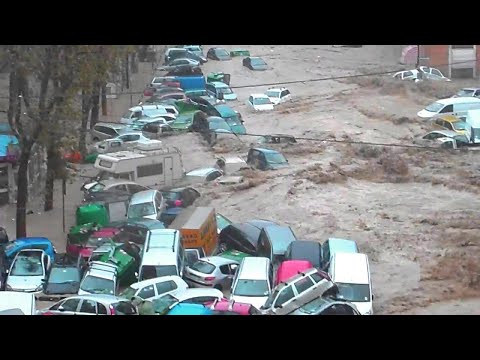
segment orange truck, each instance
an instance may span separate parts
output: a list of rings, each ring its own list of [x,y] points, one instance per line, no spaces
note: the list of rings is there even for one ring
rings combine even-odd
[[[215,210],[213,207],[190,207],[183,210],[174,220],[169,227],[171,229],[175,229],[180,231],[182,236],[182,244],[185,249],[202,249],[207,257],[213,254],[217,246],[218,241],[217,236],[217,226]]]

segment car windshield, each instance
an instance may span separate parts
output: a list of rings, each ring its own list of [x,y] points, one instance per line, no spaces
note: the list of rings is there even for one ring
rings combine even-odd
[[[458,121],[456,122],[452,122],[452,127],[453,125],[454,130],[466,130],[466,123],[462,121]]]
[[[155,117],[159,116],[164,115],[167,113],[164,109],[152,109],[150,110],[144,110],[144,115],[147,117]]]
[[[475,90],[462,89],[456,94],[459,97],[469,97],[474,95]]]
[[[175,265],[155,266],[144,265],[142,268],[140,281],[151,279],[164,276],[177,275],[178,275],[177,270]]]
[[[340,283],[336,283],[338,287],[338,291],[337,298],[348,301],[353,302],[366,302],[370,301],[371,296],[370,295],[370,288],[368,284],[354,284]]]
[[[269,98],[268,97],[266,98],[261,97],[259,98],[254,98],[254,104],[257,105],[262,105],[271,104],[271,102]]]
[[[133,218],[131,219],[145,217],[143,216],[155,215],[155,211],[154,204],[151,202],[146,202],[148,203],[132,204],[130,205],[128,209],[128,213],[127,218]]]
[[[48,281],[50,283],[60,284],[74,282],[79,282],[80,280],[79,272],[77,268],[52,268]]]
[[[280,92],[278,91],[267,91],[266,94],[268,97],[279,98],[280,96]]]
[[[227,118],[225,120],[229,126],[234,126],[241,125],[241,123],[238,119],[237,116],[233,116],[235,117]]]
[[[235,288],[233,294],[237,296],[256,297],[264,297],[269,295],[269,291],[268,282],[265,280],[254,280],[240,279],[237,283]]]
[[[11,276],[43,276],[44,272],[43,266],[41,261],[42,253],[38,252],[39,253],[34,253],[27,255],[20,255],[17,257],[10,273]]]
[[[192,117],[190,116],[180,116],[175,119],[175,123],[185,124],[193,122],[192,121]]]
[[[128,299],[132,299],[135,295],[135,294],[138,289],[135,289],[131,287],[129,287],[123,291],[119,296]]]
[[[96,184],[89,189],[92,192],[98,192],[102,191],[105,187],[105,185],[100,183],[98,183]]]
[[[259,66],[266,65],[265,61],[263,59],[259,58],[251,58],[251,64],[257,66]]]
[[[86,292],[96,294],[107,294],[114,295],[115,291],[115,286],[113,280],[102,278],[90,275],[85,277],[85,278],[81,285],[80,289]]]
[[[283,164],[287,163],[287,161],[285,157],[282,154],[278,153],[272,153],[268,152],[270,153],[265,153],[265,157],[266,157],[268,163],[273,164]]]
[[[216,267],[213,265],[205,261],[200,260],[193,264],[191,267],[192,270],[197,271],[204,274],[212,274]]]
[[[220,129],[224,130],[231,131],[231,129],[227,122],[223,120],[216,120],[214,121],[209,121],[209,129],[212,130],[220,130]]]
[[[163,192],[162,190],[162,195],[165,200],[168,201],[172,201],[179,200],[181,197],[181,193],[178,192],[168,191]]]
[[[232,94],[233,92],[230,87],[222,87],[217,89],[218,93],[228,94]]]
[[[227,57],[227,56],[229,57],[230,56],[228,52],[224,49],[216,49],[215,52],[217,56]]]
[[[444,105],[438,102],[434,102],[424,109],[430,112],[435,112],[435,113],[440,111],[444,106]]]

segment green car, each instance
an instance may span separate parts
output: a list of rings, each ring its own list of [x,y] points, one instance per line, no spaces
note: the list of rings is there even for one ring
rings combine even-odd
[[[191,112],[179,115],[174,122],[170,125],[173,131],[190,131],[191,127],[193,124],[195,116],[202,114],[202,111],[195,111]]]
[[[218,255],[217,256],[232,260],[236,261],[239,263],[241,263],[242,259],[247,258],[245,257],[249,257],[253,256],[246,253],[235,250],[228,250]]]
[[[244,135],[247,133],[240,114],[227,105],[223,104],[218,105],[214,106],[219,116],[223,118],[230,127],[234,134]]]
[[[228,85],[230,85],[230,74],[226,74],[222,72],[212,72],[207,75],[207,80],[206,78],[207,83],[214,82],[222,82]]]
[[[98,203],[94,203],[90,204],[86,204],[78,207],[76,211],[76,226],[85,225],[91,223],[96,223],[103,226],[109,223],[109,219],[108,212],[107,208],[102,204]]]
[[[234,49],[230,51],[230,56],[232,57],[239,56],[243,56],[247,57],[251,55],[250,54],[249,50],[243,49]]]

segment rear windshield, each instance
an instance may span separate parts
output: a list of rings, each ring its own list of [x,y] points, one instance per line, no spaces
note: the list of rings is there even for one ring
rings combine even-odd
[[[213,265],[207,262],[203,261],[200,260],[191,266],[191,269],[202,273],[205,274],[212,274],[216,267]]]
[[[336,283],[338,287],[338,291],[337,298],[348,301],[353,302],[369,302],[371,297],[370,294],[370,288],[368,284],[356,284],[340,283]]]
[[[84,280],[81,285],[80,289],[89,293],[96,294],[107,294],[114,295],[115,291],[115,285],[113,280],[98,277],[90,275],[91,276],[86,276]]]
[[[455,130],[466,130],[466,123],[461,121],[456,121],[458,122],[452,122],[452,125]]]
[[[256,297],[264,297],[269,295],[269,291],[268,282],[265,280],[252,280],[240,279],[237,283],[235,288],[233,294],[237,296]]]
[[[142,271],[141,278],[139,281],[151,279],[164,276],[174,275],[178,275],[177,269],[175,265],[157,266],[151,266],[147,265],[142,267]]]

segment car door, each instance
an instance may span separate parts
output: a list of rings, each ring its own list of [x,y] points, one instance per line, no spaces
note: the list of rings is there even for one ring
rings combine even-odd
[[[155,297],[155,285],[153,284],[144,287],[138,291],[138,292],[136,296],[142,297],[140,298],[147,300],[151,298]]]
[[[77,298],[73,298],[75,299],[66,299],[66,300],[51,307],[50,310],[55,311],[55,313],[63,315],[76,315],[77,312],[79,308],[81,299]]]
[[[232,284],[233,278],[235,274],[236,270],[238,266],[237,264],[226,264],[219,267],[220,271],[224,277],[221,281],[220,284],[222,287],[222,289],[226,289],[230,287]]]
[[[95,301],[87,299],[83,299],[80,304],[79,310],[76,315],[97,315],[97,305]]]
[[[155,284],[155,286],[156,296],[160,296],[174,291],[179,288],[175,282],[176,281],[169,280],[167,281],[160,281]]]

